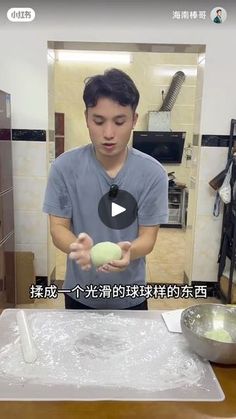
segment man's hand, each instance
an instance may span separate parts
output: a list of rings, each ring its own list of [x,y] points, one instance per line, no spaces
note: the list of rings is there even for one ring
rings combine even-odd
[[[98,272],[104,272],[108,273],[113,272],[119,272],[123,271],[127,268],[130,263],[130,253],[131,243],[129,242],[120,242],[116,244],[119,245],[122,251],[122,258],[119,260],[115,260],[109,263],[103,265],[98,268],[97,269]]]
[[[93,241],[91,237],[88,234],[84,233],[80,233],[76,241],[70,245],[71,252],[69,254],[70,259],[72,259],[76,261],[80,266],[82,270],[84,270],[88,271],[92,267],[91,256],[90,252],[93,245]]]

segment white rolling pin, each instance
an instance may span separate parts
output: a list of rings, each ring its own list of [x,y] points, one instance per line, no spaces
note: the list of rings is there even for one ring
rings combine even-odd
[[[19,310],[16,315],[17,319],[17,324],[18,324],[21,343],[22,350],[24,359],[26,363],[32,363],[36,361],[37,357],[36,349],[35,348],[30,332],[27,320],[25,314],[23,310]]]

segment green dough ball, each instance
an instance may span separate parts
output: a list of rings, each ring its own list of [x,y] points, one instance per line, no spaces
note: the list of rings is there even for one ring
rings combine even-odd
[[[232,343],[232,339],[229,333],[224,329],[218,329],[220,330],[215,330],[209,331],[204,334],[204,336],[210,339],[212,339],[221,342],[228,343]]]
[[[97,267],[110,262],[114,260],[118,260],[121,259],[122,255],[122,251],[120,247],[116,244],[111,242],[101,242],[92,247],[91,252],[91,259],[93,264]]]

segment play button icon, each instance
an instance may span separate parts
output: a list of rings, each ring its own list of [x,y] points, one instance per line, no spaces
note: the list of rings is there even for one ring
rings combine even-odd
[[[126,208],[123,207],[113,202],[112,201],[111,208],[111,216],[114,217],[127,210],[126,209]]]
[[[108,191],[101,199],[98,206],[98,210],[99,216],[102,222],[108,227],[114,229],[120,230],[129,227],[135,220],[137,216],[138,207],[135,198],[128,192],[124,190],[118,189],[116,196],[111,196]]]

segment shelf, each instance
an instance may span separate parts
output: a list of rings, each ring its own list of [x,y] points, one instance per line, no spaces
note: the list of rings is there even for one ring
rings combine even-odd
[[[173,187],[169,187],[168,195],[168,199],[169,219],[168,224],[164,224],[173,227],[185,227],[186,218],[187,204],[187,189],[185,188]]]
[[[171,204],[172,205],[180,207],[181,203],[169,202],[169,209]]]

